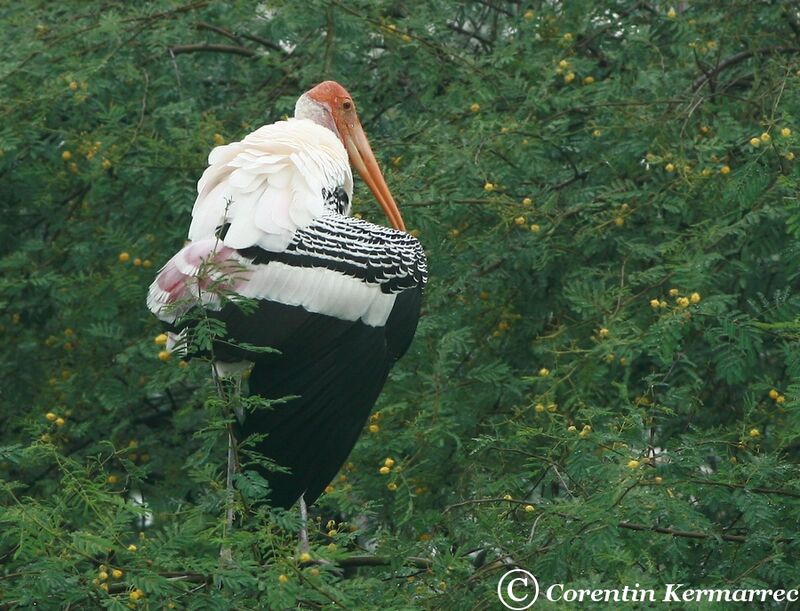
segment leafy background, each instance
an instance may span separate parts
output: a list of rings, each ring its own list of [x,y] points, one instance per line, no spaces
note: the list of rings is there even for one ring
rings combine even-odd
[[[80,3],[1,3],[4,54],[0,60],[0,374],[0,608],[371,608],[487,608],[497,606],[496,581],[511,566],[526,567],[543,582],[590,587],[677,582],[708,587],[789,587],[797,585],[800,455],[800,299],[794,291],[800,232],[797,161],[800,103],[800,14],[790,2],[469,1],[115,2]],[[350,461],[312,511],[312,561],[297,556],[298,516],[242,501],[263,494],[256,481],[240,478],[233,506],[225,493],[224,403],[214,394],[207,363],[161,362],[153,338],[161,331],[143,303],[156,269],[183,243],[196,186],[210,149],[290,113],[300,92],[328,77],[349,88],[409,227],[417,232],[429,255],[431,279],[417,338],[396,368]],[[366,188],[357,186],[356,212],[377,221],[381,218]],[[225,528],[225,508],[237,510],[233,532]],[[232,550],[233,562],[219,564],[222,545]]]

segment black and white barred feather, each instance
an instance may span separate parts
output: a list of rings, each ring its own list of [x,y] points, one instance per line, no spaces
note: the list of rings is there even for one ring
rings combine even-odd
[[[422,246],[416,238],[402,231],[376,225],[360,219],[338,215],[327,215],[317,219],[305,228],[297,230],[291,242],[283,252],[275,253],[256,247],[238,250],[241,255],[255,264],[277,261],[302,268],[323,268],[337,271],[366,283],[379,285],[382,293],[393,294],[419,286],[424,287],[427,280],[427,264]]]

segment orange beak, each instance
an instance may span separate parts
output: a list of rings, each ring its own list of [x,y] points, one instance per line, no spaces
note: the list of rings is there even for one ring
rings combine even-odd
[[[352,166],[356,169],[375,197],[382,208],[392,226],[397,229],[405,231],[405,225],[398,207],[385,181],[359,120],[354,116],[350,117],[350,123],[343,117],[334,112],[334,120],[342,140],[348,153]]]

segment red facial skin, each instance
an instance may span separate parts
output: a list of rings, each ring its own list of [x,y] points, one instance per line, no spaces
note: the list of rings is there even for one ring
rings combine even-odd
[[[385,181],[359,120],[353,100],[345,88],[333,81],[325,81],[308,91],[306,95],[329,110],[339,136],[347,151],[351,163],[368,186],[385,213],[391,225],[395,228],[405,231],[405,225],[397,205]]]

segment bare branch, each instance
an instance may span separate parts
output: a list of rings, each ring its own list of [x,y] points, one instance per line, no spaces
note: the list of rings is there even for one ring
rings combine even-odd
[[[232,40],[241,46],[243,39],[254,42],[285,55],[285,50],[278,44],[262,37],[244,32],[236,32],[202,21],[196,23],[196,28],[202,30],[209,30]]]
[[[718,537],[726,541],[744,543],[747,537],[740,535],[728,535],[722,534],[718,535],[696,531],[685,531],[669,528],[639,524],[627,522],[618,522],[620,528],[639,531],[650,531],[658,533],[671,535],[677,537],[699,539],[713,538]],[[783,542],[788,540],[779,540]]]
[[[584,171],[576,172],[572,177],[552,186],[551,189],[555,191],[562,189],[568,186],[577,181],[586,179],[590,173],[584,169]]]
[[[392,563],[392,559],[387,557],[379,556],[350,556],[352,557],[343,558],[337,561],[336,565],[342,567],[354,567],[387,566]],[[422,569],[427,569],[431,567],[433,563],[429,559],[417,557],[408,557],[404,559],[403,564]]]
[[[230,39],[240,45],[242,44],[241,38],[234,33],[224,28],[202,21],[195,23],[195,27],[199,30],[206,30],[214,32],[222,36]]]
[[[204,52],[236,54],[248,57],[255,57],[257,54],[254,50],[241,46],[219,44],[202,43],[198,44],[181,45],[168,48],[172,55],[176,55],[188,53]]]
[[[283,54],[287,54],[285,50],[278,44],[259,36],[247,33],[240,33],[239,35],[244,38],[253,42],[256,42],[266,47],[281,53]]]
[[[755,50],[743,51],[727,58],[719,63],[711,70],[706,74],[704,74],[693,81],[691,88],[692,91],[696,91],[724,70],[755,56],[762,55],[767,55],[777,53],[800,53],[800,47],[790,46],[775,46],[773,47],[767,47]]]
[[[491,50],[492,46],[492,42],[486,38],[482,36],[476,32],[468,30],[456,24],[447,22],[447,27],[456,32],[467,36],[476,40],[482,44],[487,50]]]

